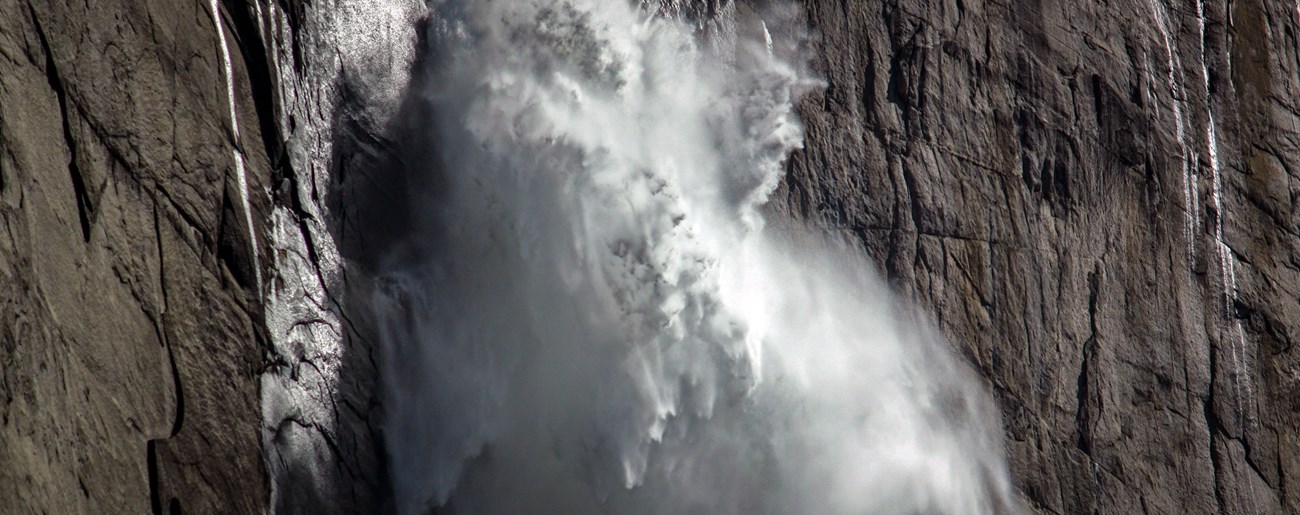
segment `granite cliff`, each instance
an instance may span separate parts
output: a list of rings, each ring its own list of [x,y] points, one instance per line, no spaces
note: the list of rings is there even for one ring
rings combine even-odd
[[[1300,318],[1300,131],[1300,9],[1282,1],[1121,0],[1108,3],[802,0],[813,70],[826,82],[799,105],[809,141],[791,158],[775,212],[857,237],[898,291],[936,319],[945,335],[984,377],[1002,412],[1009,460],[1026,509],[1044,513],[1287,513],[1300,511],[1300,355],[1292,345]],[[376,267],[417,245],[418,209],[439,198],[427,121],[436,115],[418,92],[428,57],[421,2],[107,1],[88,5],[0,0],[0,403],[0,510],[6,513],[306,510],[386,511],[389,502],[371,297]],[[663,8],[709,24],[752,15],[758,1],[663,2]]]

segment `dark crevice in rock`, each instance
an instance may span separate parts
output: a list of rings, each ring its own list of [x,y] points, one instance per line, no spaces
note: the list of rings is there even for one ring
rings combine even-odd
[[[872,48],[868,47],[867,52],[863,57],[865,61],[863,80],[863,85],[860,99],[863,106],[871,106],[878,95],[877,86],[877,78],[878,72],[876,68],[876,57]],[[875,109],[866,108],[864,115],[864,123],[873,127],[880,127],[879,113]]]
[[[160,442],[177,435],[181,430],[184,418],[184,398],[179,371],[177,368],[173,350],[167,339],[160,320],[155,320],[154,325],[159,341],[167,351],[168,363],[175,400],[173,421],[167,438],[151,439],[146,442],[146,459],[147,475],[151,513],[158,515],[163,514],[163,496],[160,484],[159,461],[157,447]],[[159,262],[160,275],[165,268],[162,262],[161,233],[158,234]],[[160,277],[160,285],[165,295],[166,287],[166,282]],[[155,230],[157,230],[157,208],[155,204]],[[165,317],[165,303],[163,316]]]
[[[898,191],[898,181],[893,178],[894,174],[890,173],[890,185],[893,190],[891,193],[894,200],[892,204],[888,240],[888,250],[885,262],[886,276],[891,285],[896,287],[903,277],[899,262],[901,258],[902,248],[902,237],[904,232],[903,213],[902,192]]]
[[[1091,455],[1092,445],[1089,427],[1089,369],[1091,358],[1090,346],[1085,346],[1080,371],[1077,382],[1076,411],[1075,419],[1076,431],[1076,447],[1085,454]]]
[[[1041,173],[1036,173],[1035,167],[1027,154],[1021,154],[1021,177],[1026,187],[1030,192],[1039,193],[1041,186]]]
[[[303,4],[309,0],[279,0],[281,10],[285,13],[289,30],[291,35],[290,42],[290,52],[295,74],[300,77],[305,75],[304,62],[300,39],[303,26],[304,9]]]
[[[162,510],[161,495],[159,483],[158,461],[156,448],[158,440],[151,439],[146,442],[146,459],[150,501],[151,511],[152,515],[162,515]]]
[[[179,370],[177,366],[173,350],[170,344],[167,344],[167,351],[170,368],[172,375],[172,381],[175,394],[175,415],[169,436],[174,437],[181,431],[184,422],[185,408],[185,396]]]
[[[155,328],[158,333],[159,343],[166,345],[165,335],[161,329],[162,318],[168,312],[168,293],[161,220],[160,205],[156,195],[153,195],[153,204],[154,226],[158,268],[158,283],[161,305],[159,316],[155,323]]]
[[[78,214],[83,241],[89,242],[93,215],[85,180],[77,159],[77,144],[72,132],[66,89],[57,69],[53,54],[46,35],[34,10],[29,4],[29,11],[45,56],[45,73],[48,84],[56,96],[61,114],[62,132],[69,155],[68,167],[78,209]]]
[[[1070,175],[1070,170],[1064,159],[1060,159],[1060,154],[1058,154],[1058,158],[1054,163],[1051,175],[1054,195],[1060,207],[1059,208],[1062,212],[1068,214],[1069,212],[1071,200]]]
[[[215,226],[215,236],[211,239],[204,242],[208,247],[203,250],[218,257],[218,262],[229,256],[223,255],[222,247],[229,244],[227,240],[227,221],[228,217],[234,216],[234,209],[229,197],[230,172],[228,171],[223,175],[220,200],[218,204],[220,208],[217,212],[217,218]],[[242,251],[238,249],[233,251],[237,253]]]
[[[1077,381],[1075,426],[1076,434],[1076,447],[1086,455],[1091,456],[1093,451],[1093,445],[1091,431],[1091,421],[1094,416],[1092,399],[1094,395],[1092,383],[1095,379],[1092,370],[1096,359],[1097,335],[1097,317],[1100,273],[1100,263],[1088,276],[1089,295],[1088,300],[1088,315],[1091,332],[1083,344],[1080,370]]]
[[[286,177],[296,177],[277,121],[278,113],[275,84],[277,79],[272,74],[270,60],[275,58],[268,54],[256,23],[249,14],[249,7],[241,0],[223,0],[236,44],[241,53],[250,84],[250,90],[259,124],[260,133],[265,154],[271,163],[273,181]]]
[[[1284,453],[1279,452],[1275,454],[1274,465],[1276,467],[1279,480],[1276,486],[1278,497],[1285,500],[1290,498],[1288,470],[1284,464]]]
[[[251,239],[247,232],[246,225],[241,219],[244,213],[234,205],[229,189],[236,186],[228,182],[223,190],[216,242],[216,256],[219,262],[225,264],[238,286],[246,290],[256,287],[254,271],[255,266],[247,249],[251,248]]]
[[[1208,435],[1208,448],[1213,480],[1213,491],[1216,503],[1221,513],[1226,512],[1226,506],[1222,491],[1222,465],[1216,447],[1217,439],[1223,428],[1221,423],[1214,411],[1214,404],[1215,398],[1214,387],[1217,374],[1216,371],[1217,359],[1213,348],[1209,354],[1210,387],[1209,391],[1203,403],[1203,414]]]

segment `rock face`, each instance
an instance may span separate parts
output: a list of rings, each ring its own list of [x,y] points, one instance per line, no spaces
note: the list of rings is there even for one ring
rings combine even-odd
[[[1297,94],[1300,90],[1296,35],[1299,12],[1285,2],[1193,2],[1131,1],[1092,5],[1064,2],[958,2],[803,2],[808,18],[821,37],[814,46],[815,66],[829,86],[804,100],[809,147],[793,159],[785,190],[787,202],[800,215],[859,235],[897,287],[933,314],[951,339],[988,379],[1002,408],[1011,464],[1029,505],[1043,512],[1295,512],[1300,510],[1300,403],[1300,353],[1292,346],[1300,320],[1297,238]]]
[[[899,291],[936,317],[945,333],[987,380],[1003,411],[1009,457],[1027,507],[1044,512],[1300,513],[1300,351],[1292,347],[1300,319],[1300,132],[1300,12],[1294,4],[1256,0],[1123,0],[1106,4],[802,0],[813,68],[827,83],[801,103],[809,142],[792,159],[775,210],[858,236]],[[212,2],[106,1],[86,6],[0,0],[0,390],[0,512],[252,512],[271,507],[348,512],[389,509],[376,380],[378,360],[369,310],[370,270],[410,246],[419,207],[437,201],[426,127],[433,114],[419,96],[422,4],[415,1],[314,2],[250,0]],[[757,1],[666,2],[696,16],[730,16],[763,10]]]
[[[266,504],[267,478],[260,453],[257,380],[267,339],[255,280],[258,265],[248,222],[263,219],[267,201],[261,191],[271,168],[261,140],[245,66],[237,51],[224,63],[220,38],[234,35],[216,32],[210,4],[195,2],[98,2],[86,5],[0,1],[0,232],[0,452],[0,512],[141,512],[220,507],[253,513]],[[228,79],[236,83],[240,133],[232,131]],[[241,178],[234,156],[241,154],[248,174]]]

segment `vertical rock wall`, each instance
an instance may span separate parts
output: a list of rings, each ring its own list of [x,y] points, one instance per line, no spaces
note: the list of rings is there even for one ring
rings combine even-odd
[[[1296,444],[1300,427],[1300,353],[1291,346],[1300,318],[1297,241],[1297,92],[1297,11],[1289,2],[1142,0],[1109,3],[936,1],[830,2],[807,0],[803,8],[817,33],[815,66],[829,86],[804,100],[809,146],[794,158],[784,193],[793,211],[826,227],[858,234],[898,289],[935,315],[949,337],[987,378],[1003,409],[1012,468],[1030,505],[1046,513],[1294,512],[1300,509]]]
[[[0,1],[0,236],[0,511],[8,513],[142,513],[173,508],[257,512],[267,503],[267,482],[260,452],[257,378],[267,340],[252,257],[264,241],[251,236],[249,225],[264,225],[267,202],[263,191],[269,166],[250,92],[248,68],[238,52],[225,64],[211,6],[206,2],[113,1],[78,4]],[[233,85],[239,133],[233,131],[228,83]],[[235,155],[251,173],[241,186]],[[225,38],[239,39],[225,24]]]

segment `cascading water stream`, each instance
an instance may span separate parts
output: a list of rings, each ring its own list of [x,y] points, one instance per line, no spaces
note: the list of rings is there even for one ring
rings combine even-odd
[[[1201,66],[1207,114],[1206,135],[1209,163],[1212,175],[1212,201],[1215,212],[1214,238],[1220,265],[1223,313],[1235,333],[1235,342],[1229,342],[1233,364],[1233,386],[1238,418],[1246,425],[1253,424],[1252,406],[1254,395],[1248,354],[1243,327],[1235,312],[1238,295],[1235,270],[1235,259],[1231,248],[1227,245],[1224,234],[1224,220],[1226,214],[1222,198],[1222,180],[1218,148],[1217,128],[1211,95],[1209,70],[1205,44],[1206,36],[1206,23],[1204,0],[1198,0],[1196,9],[1200,46]]]
[[[1184,236],[1187,242],[1189,258],[1195,251],[1195,235],[1198,227],[1199,195],[1195,188],[1198,178],[1190,165],[1191,155],[1189,151],[1186,133],[1186,120],[1184,114],[1184,102],[1186,97],[1182,77],[1182,63],[1175,52],[1170,33],[1168,14],[1163,4],[1157,4],[1157,0],[1148,0],[1148,4],[1151,9],[1166,52],[1166,59],[1169,70],[1166,83],[1172,99],[1172,109],[1176,124],[1175,130],[1180,150],[1180,160],[1183,185],[1185,217]]]
[[[1210,86],[1210,78],[1206,44],[1206,16],[1204,0],[1197,0],[1196,7],[1202,73],[1207,115],[1206,135],[1208,150],[1208,158],[1212,173],[1212,200],[1215,211],[1215,242],[1220,264],[1223,314],[1234,333],[1228,343],[1233,367],[1232,376],[1237,422],[1244,439],[1254,423],[1254,401],[1253,382],[1249,354],[1243,325],[1236,313],[1238,298],[1235,257],[1224,236],[1224,220],[1227,215],[1222,198],[1223,183],[1219,157],[1217,126]],[[1256,496],[1253,483],[1247,482],[1247,494],[1243,498],[1250,512],[1259,512],[1254,500]],[[1230,68],[1227,75],[1232,76]]]
[[[448,1],[431,4],[429,100],[436,112],[438,203],[427,206],[429,231],[388,264],[375,310],[382,326],[385,435],[398,510],[417,513],[436,506],[462,513],[982,513],[1014,510],[996,411],[976,380],[927,326],[905,315],[853,246],[811,232],[803,235],[767,232],[761,207],[777,186],[787,153],[803,144],[793,96],[813,83],[779,57],[794,55],[766,30],[777,20],[754,21],[764,34],[701,46],[689,24],[610,0]]]
[[[223,65],[222,76],[225,82],[225,91],[229,114],[232,151],[232,160],[235,166],[236,178],[240,193],[240,204],[247,226],[250,242],[256,242],[256,233],[251,212],[243,152],[240,147],[240,132],[235,104],[234,81],[230,53],[224,30],[221,25],[221,14],[217,0],[212,0],[209,5],[215,31],[218,41]],[[262,279],[259,252],[256,243],[250,243],[250,253],[252,257],[258,296],[262,296]]]

